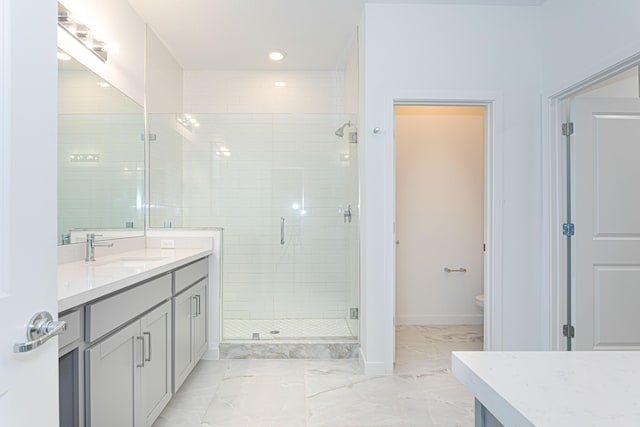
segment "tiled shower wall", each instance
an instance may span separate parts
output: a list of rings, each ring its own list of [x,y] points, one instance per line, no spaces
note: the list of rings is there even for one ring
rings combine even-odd
[[[182,157],[183,227],[224,226],[223,315],[225,319],[316,318],[348,318],[348,302],[357,284],[350,264],[356,243],[358,190],[353,169],[357,167],[357,145],[348,143],[350,127],[345,128],[345,138],[338,138],[334,133],[337,128],[353,118],[345,115],[306,114],[298,115],[193,115],[200,123],[190,141],[184,139]],[[351,205],[351,222],[345,221],[344,212]],[[284,244],[281,244],[281,223],[284,217]]]
[[[174,115],[166,115],[165,132],[174,137],[166,138],[153,128],[155,114],[150,117],[151,132],[157,134],[157,141],[151,143],[151,224],[158,227],[170,219],[175,227],[178,219],[171,219],[174,213],[182,218],[181,227],[224,227],[223,258],[223,319],[349,318],[349,307],[358,307],[358,193],[357,144],[349,144],[349,133],[356,130],[356,85],[355,58],[344,72],[189,71],[184,73],[184,110],[198,120],[200,127],[177,135],[169,129],[176,123]],[[345,137],[339,138],[333,133],[348,120],[354,126],[345,128]],[[172,198],[182,200],[180,212],[171,209]],[[285,222],[285,243],[281,244],[280,228],[282,216]],[[351,204],[352,222],[345,222],[344,211]],[[357,337],[357,321],[349,321],[349,328]],[[286,88],[276,88],[273,82],[285,79]],[[181,160],[181,173],[169,169]],[[176,186],[172,191],[164,191],[170,181]],[[159,187],[153,182],[160,180],[166,183]]]

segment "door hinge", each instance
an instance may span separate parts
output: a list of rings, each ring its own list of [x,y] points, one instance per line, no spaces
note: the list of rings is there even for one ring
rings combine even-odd
[[[573,134],[574,132],[574,126],[573,122],[562,123],[562,135],[565,136],[569,136]]]
[[[359,319],[359,312],[358,308],[350,308],[350,319]]]
[[[563,224],[563,235],[566,236],[573,236],[575,233],[575,227],[573,223],[567,223]]]
[[[563,329],[563,335],[564,337],[573,338],[575,337],[575,330],[574,326],[565,324],[562,329]]]

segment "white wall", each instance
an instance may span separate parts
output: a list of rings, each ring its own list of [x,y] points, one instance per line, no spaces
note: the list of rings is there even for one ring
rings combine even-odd
[[[493,288],[493,312],[489,313],[495,326],[492,349],[541,349],[540,278],[540,171],[538,82],[539,78],[539,43],[540,10],[536,7],[469,6],[457,5],[395,5],[367,4],[365,11],[365,26],[361,28],[364,43],[365,115],[360,134],[366,139],[360,148],[364,166],[361,175],[364,182],[362,243],[363,298],[362,304],[366,320],[362,325],[362,352],[368,372],[392,372],[394,332],[393,248],[394,244],[393,99],[452,100],[485,100],[494,102],[493,160],[496,171],[495,181],[490,184],[497,193],[492,207],[496,219],[493,246],[487,247],[494,257]],[[380,127],[381,133],[373,134],[373,127]]]
[[[333,113],[344,111],[344,72],[335,72],[291,71],[284,72],[270,71],[242,71],[186,70],[184,77],[184,111],[198,113]],[[286,81],[286,87],[277,87],[273,84],[277,81]]]
[[[61,28],[58,28],[58,46],[77,59],[88,68],[122,91],[142,106],[144,99],[144,62],[145,26],[142,20],[131,7],[127,0],[62,0],[61,3],[67,7],[73,15],[92,29],[102,35],[108,44],[109,49],[108,60],[104,63]]]
[[[640,26],[637,21],[640,11],[640,3],[636,0],[597,1],[569,0],[547,0],[541,7],[542,17],[543,63],[542,84],[542,94],[547,97],[564,90],[599,72],[640,52]]]
[[[483,324],[482,310],[475,305],[475,296],[483,293],[484,191],[484,107],[401,106],[396,108],[395,130],[396,138],[396,237],[399,242],[396,252],[396,324]],[[464,273],[444,271],[444,267],[467,269]]]
[[[181,67],[163,43],[154,32],[151,28],[147,27],[145,75],[145,91],[147,114],[166,113],[181,113],[183,110],[183,71]]]
[[[543,248],[545,256],[541,268],[544,274],[541,289],[543,301],[544,316],[552,319],[549,342],[556,348],[562,348],[564,341],[559,332],[564,320],[564,308],[565,279],[563,249],[565,242],[561,235],[560,226],[565,220],[562,197],[564,181],[562,168],[563,156],[559,132],[559,121],[563,119],[557,110],[554,96],[575,87],[581,86],[586,80],[595,75],[640,54],[640,29],[637,18],[640,13],[640,3],[634,0],[599,1],[563,0],[548,0],[541,6],[542,20],[541,37],[542,43],[541,73],[542,113],[542,146],[543,152],[542,175],[543,201]]]

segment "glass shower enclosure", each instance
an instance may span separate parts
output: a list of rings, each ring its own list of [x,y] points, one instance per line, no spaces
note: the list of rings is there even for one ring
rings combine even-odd
[[[151,114],[148,118],[152,138],[150,154],[150,215],[152,227],[222,227],[224,231],[222,255],[222,340],[305,340],[326,339],[355,340],[358,335],[359,278],[358,273],[358,213],[359,203],[356,117],[348,114]]]

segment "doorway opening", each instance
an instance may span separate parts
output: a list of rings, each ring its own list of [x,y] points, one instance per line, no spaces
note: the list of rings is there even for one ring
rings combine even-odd
[[[415,362],[412,352],[438,349],[446,359],[454,350],[482,350],[484,338],[485,257],[486,192],[487,184],[486,173],[487,105],[433,104],[395,104],[395,129],[396,283],[396,368],[402,369],[401,365],[406,361]]]
[[[557,150],[550,153],[558,160],[558,172],[553,183],[559,196],[556,210],[559,216],[552,227],[562,227],[557,236],[552,233],[559,249],[554,259],[557,280],[554,291],[554,312],[557,316],[554,347],[563,350],[640,350],[640,332],[633,326],[640,318],[634,303],[640,296],[640,261],[640,199],[635,188],[640,180],[640,147],[637,143],[640,133],[640,112],[638,60],[604,72],[578,87],[568,90],[556,99]]]

